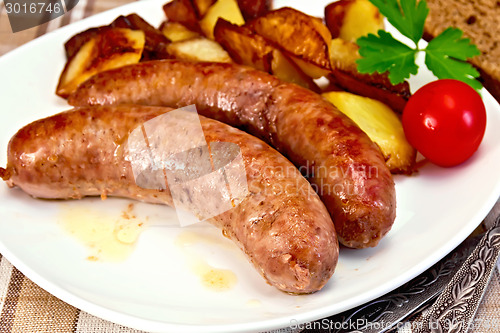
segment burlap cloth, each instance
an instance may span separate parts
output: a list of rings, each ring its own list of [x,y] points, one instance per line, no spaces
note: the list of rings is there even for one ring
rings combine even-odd
[[[139,332],[139,331],[109,322],[93,316],[62,301],[40,288],[9,263],[0,253],[0,333],[19,332],[77,332],[81,333],[94,332]],[[0,55],[5,53],[31,40],[57,28],[99,12],[131,2],[131,0],[80,0],[75,8],[63,16],[37,27],[15,33],[11,30],[4,3],[0,2]],[[476,322],[485,324],[475,327],[475,332],[500,332],[500,279],[497,271],[494,276],[476,317]],[[493,216],[500,215],[500,200],[495,207],[496,213],[490,214],[484,225],[488,225],[493,222]]]

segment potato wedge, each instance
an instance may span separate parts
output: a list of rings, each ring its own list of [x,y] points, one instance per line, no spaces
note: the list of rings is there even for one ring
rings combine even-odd
[[[294,61],[294,62],[305,74],[314,79],[317,79],[327,75],[332,71],[329,69],[327,69],[314,63],[305,60],[289,53],[286,53],[288,57]]]
[[[322,94],[322,96],[350,118],[379,146],[386,160],[386,163],[392,173],[397,173],[412,174],[416,156],[416,150],[410,145],[406,139],[401,122],[397,115],[386,105],[376,100],[356,95],[346,92],[330,92]]]
[[[398,112],[402,112],[407,101],[411,95],[409,84],[405,82],[395,85],[390,82],[386,73],[382,74],[375,73],[373,74],[362,74],[357,71],[357,67],[356,60],[360,58],[357,44],[338,38],[332,40],[331,45],[331,62],[333,69],[331,73],[328,77],[332,83],[344,89],[353,93],[378,100],[386,104],[394,110]]]
[[[189,29],[193,31],[201,33],[199,22],[199,18],[197,14],[196,10],[191,0],[173,0],[167,3],[163,6],[163,10],[166,16],[168,21],[181,23]]]
[[[198,18],[200,19],[204,17],[208,10],[216,1],[217,0],[192,0],[192,3],[195,10]]]
[[[333,68],[349,71],[357,71],[357,66],[356,61],[362,57],[359,54],[359,46],[355,42],[347,41],[343,39],[339,38],[335,38],[331,40],[330,55],[331,64]]]
[[[200,34],[189,29],[185,26],[180,23],[176,22],[164,21],[160,27],[160,31],[164,34],[164,36],[172,42],[175,42],[200,37]]]
[[[66,42],[65,45],[66,57],[69,59],[74,56],[85,43],[104,31],[113,28],[123,28],[135,30],[142,30],[145,34],[145,45],[141,60],[163,59],[167,57],[166,46],[170,41],[157,29],[152,26],[137,14],[133,13],[126,16],[119,16],[110,25],[91,28],[75,35]]]
[[[56,90],[56,94],[64,98],[68,97],[81,83],[99,72],[139,62],[141,58],[145,43],[145,35],[143,31],[120,28],[110,28],[103,30],[98,34],[93,37],[80,47],[77,53],[68,60],[62,73]]]
[[[235,25],[223,19],[219,19],[214,29],[214,35],[215,39],[230,55],[235,62],[255,68],[275,75],[282,80],[298,84],[302,86],[315,91],[319,91],[319,89],[312,79],[306,75],[287,57],[276,47],[261,36],[255,33],[248,28]]]
[[[228,53],[215,41],[202,37],[175,42],[168,45],[167,50],[172,56],[178,59],[194,61],[223,62],[232,62],[232,60]]]
[[[340,0],[325,7],[325,20],[333,38],[341,38],[348,41],[356,41],[359,37],[364,36],[370,33],[375,33],[380,29],[384,29],[384,24],[383,17],[375,6],[368,0]]]
[[[331,69],[329,52],[330,32],[323,28],[318,29],[322,24],[320,20],[291,8],[285,7],[274,11],[269,12],[265,15],[250,21],[245,25],[258,34],[276,44],[286,52],[286,55],[294,60],[298,59],[297,64],[304,72],[314,78],[322,76]]]
[[[322,90],[318,86],[306,73],[305,74],[297,64],[282,52],[278,49],[274,49],[272,56],[271,69],[271,73],[280,79],[284,81],[294,83],[318,93]]]
[[[245,20],[250,20],[263,15],[267,13],[271,8],[271,0],[238,0],[238,5],[240,9]]]
[[[160,30],[154,27],[137,14],[133,13],[126,16],[120,16],[111,23],[109,27],[126,28],[134,30],[142,30],[145,34],[145,45],[141,61],[164,59],[169,57],[166,50],[169,40],[162,34]]]
[[[80,49],[83,45],[96,36],[106,30],[111,28],[108,26],[102,26],[100,27],[94,27],[79,33],[71,37],[64,45],[66,54],[66,58],[69,59],[73,57]]]
[[[243,25],[245,22],[236,0],[218,0],[215,4],[209,8],[206,14],[200,22],[200,26],[204,34],[210,39],[214,39],[214,28],[219,18],[223,18],[225,20],[237,25]]]
[[[221,18],[219,18],[214,28],[214,38],[229,54],[236,63],[252,67],[265,72],[272,73],[271,62],[272,64],[272,54],[274,47],[261,36],[256,34],[247,28],[235,25]]]
[[[355,0],[338,0],[340,1],[333,2],[326,6],[324,16],[326,25],[331,33],[332,38],[339,38],[340,34],[340,30],[341,28],[347,11],[350,6]]]

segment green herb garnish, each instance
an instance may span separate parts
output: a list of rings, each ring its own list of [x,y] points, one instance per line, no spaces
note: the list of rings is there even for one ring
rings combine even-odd
[[[397,40],[389,33],[383,30],[378,30],[377,35],[371,34],[360,38],[356,41],[360,48],[359,52],[362,58],[357,61],[359,73],[389,72],[388,76],[392,84],[397,84],[402,82],[412,74],[416,74],[418,70],[415,60],[417,53],[425,52],[425,65],[440,79],[450,78],[465,82],[475,89],[482,89],[482,84],[474,78],[479,77],[479,72],[470,64],[466,60],[480,54],[479,49],[467,38],[462,38],[463,32],[456,28],[448,28],[429,42],[423,50],[418,47],[418,42],[422,39],[424,26],[429,10],[425,0],[418,1],[414,0],[368,0],[373,3],[395,28],[402,34],[410,39],[416,46],[411,47]]]

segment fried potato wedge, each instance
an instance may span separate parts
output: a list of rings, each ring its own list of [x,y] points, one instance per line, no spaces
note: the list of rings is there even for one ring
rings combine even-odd
[[[170,43],[167,48],[169,54],[178,59],[194,61],[223,62],[232,62],[232,60],[228,53],[215,41],[203,37]]]
[[[364,36],[370,33],[375,33],[380,29],[384,29],[384,24],[383,17],[375,6],[368,0],[341,0],[332,3],[325,8],[325,18],[326,24],[330,31],[333,38],[341,38],[348,41],[356,41],[359,37]]]
[[[307,61],[301,58],[291,54],[287,53],[287,56],[294,61],[295,64],[307,75],[312,78],[315,79],[322,78],[320,77],[326,76],[332,71],[330,70],[325,68],[317,65],[317,64]]]
[[[275,76],[284,81],[294,83],[301,86],[309,89],[315,92],[319,93],[321,90],[317,84],[312,80],[312,78],[302,71],[300,67],[286,55],[278,49],[274,49],[272,54],[271,71]]]
[[[331,64],[333,68],[349,71],[357,71],[357,66],[356,61],[361,58],[359,54],[359,48],[357,44],[340,38],[335,38],[331,40],[330,55]]]
[[[72,58],[80,49],[83,45],[96,36],[106,30],[112,28],[108,26],[103,26],[101,27],[94,27],[79,33],[71,37],[64,45],[66,56],[67,59]]]
[[[199,18],[196,10],[191,0],[173,0],[167,3],[163,6],[163,10],[166,16],[168,21],[181,23],[189,29],[193,31],[201,33],[199,22]]]
[[[145,34],[145,45],[141,60],[163,59],[167,57],[166,46],[170,41],[157,29],[152,26],[137,14],[133,13],[126,16],[119,16],[110,24],[106,26],[95,27],[79,33],[70,38],[64,45],[67,59],[73,57],[86,42],[107,30],[114,28],[123,28],[135,30],[142,30]]]
[[[265,15],[271,8],[271,0],[238,0],[238,5],[240,9],[245,20],[250,20],[255,18],[261,16]]]
[[[346,92],[330,92],[322,94],[322,96],[350,118],[379,146],[386,160],[386,163],[392,173],[396,173],[411,174],[415,163],[416,155],[416,150],[410,145],[406,139],[400,119],[388,106],[376,100],[360,96]]]
[[[176,22],[165,21],[161,24],[160,29],[164,36],[172,42],[176,42],[190,39],[200,37],[200,34],[189,29],[185,26],[180,23]]]
[[[321,28],[322,22],[317,18],[307,15],[292,8],[286,7],[269,12],[263,16],[250,21],[245,25],[253,31],[279,46],[294,61],[298,60],[297,64],[305,73],[314,78],[321,77],[331,69],[329,51],[331,37],[329,32],[326,28]]]
[[[143,31],[120,28],[108,28],[102,30],[82,45],[79,49],[67,62],[60,77],[58,85],[56,90],[56,94],[64,98],[68,97],[81,83],[99,72],[139,62],[141,58],[145,43],[145,35]]]
[[[164,59],[169,57],[166,48],[166,47],[170,41],[162,34],[160,30],[154,27],[137,14],[133,13],[126,16],[120,16],[111,23],[109,27],[126,28],[134,30],[142,30],[145,34],[145,45],[141,61]]]
[[[287,57],[275,46],[264,38],[245,27],[235,25],[223,19],[219,19],[214,29],[214,35],[215,39],[229,54],[235,62],[255,68],[275,75],[282,80],[294,83],[315,91],[319,91],[318,87],[311,78],[306,75]]]
[[[265,72],[272,73],[271,62],[272,64],[272,54],[274,47],[261,36],[254,33],[254,32],[247,28],[235,25],[221,18],[217,22],[214,28],[214,38],[229,54],[233,60],[237,63],[252,67]]]
[[[357,44],[338,38],[331,40],[331,49],[330,53],[333,70],[328,77],[333,84],[353,93],[378,100],[386,104],[394,110],[401,113],[407,101],[411,95],[409,84],[405,82],[395,85],[392,84],[388,78],[387,74],[362,74],[358,72],[357,67],[356,60],[360,58]]]
[[[214,28],[219,18],[221,18],[231,23],[238,25],[243,25],[245,22],[236,0],[218,0],[215,4],[209,8],[204,18],[200,21],[200,25],[203,32],[209,39],[214,39]]]
[[[192,3],[195,10],[198,18],[203,18],[205,14],[206,14],[208,10],[216,1],[217,0],[192,0]]]

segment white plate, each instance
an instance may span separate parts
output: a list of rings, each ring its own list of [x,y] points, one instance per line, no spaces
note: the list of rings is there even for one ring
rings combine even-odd
[[[500,195],[500,143],[500,107],[488,93],[483,92],[488,114],[488,125],[482,145],[475,155],[463,165],[450,169],[427,165],[417,175],[410,177],[396,177],[397,195],[397,219],[393,229],[377,248],[364,250],[342,249],[336,273],[323,290],[309,296],[290,296],[268,286],[233,245],[211,226],[198,224],[185,229],[177,226],[173,211],[167,207],[138,204],[136,210],[140,218],[149,217],[148,226],[141,236],[134,252],[126,261],[119,263],[86,261],[87,249],[64,231],[56,221],[63,210],[81,208],[118,216],[127,204],[126,200],[112,199],[102,202],[99,198],[72,202],[57,202],[32,199],[17,189],[9,189],[0,183],[0,252],[28,277],[47,291],[67,302],[92,314],[117,323],[148,331],[195,332],[228,332],[269,330],[316,319],[346,310],[388,292],[414,277],[439,260],[469,235],[485,216]],[[5,165],[7,143],[16,130],[30,122],[68,108],[64,101],[54,94],[59,75],[64,65],[63,43],[72,35],[89,27],[107,24],[119,15],[137,12],[153,24],[159,24],[163,18],[161,7],[165,1],[139,1],[92,17],[46,35],[0,58],[1,123],[0,128],[0,165]],[[189,268],[192,254],[214,266],[231,270],[237,275],[238,283],[225,293],[202,287],[198,276]],[[303,2],[298,1],[283,1],[313,15],[322,16],[326,1]],[[180,235],[187,233],[202,235],[219,241],[196,241],[188,256],[184,247],[177,245]],[[425,72],[412,80],[412,84],[421,85],[431,76]]]

